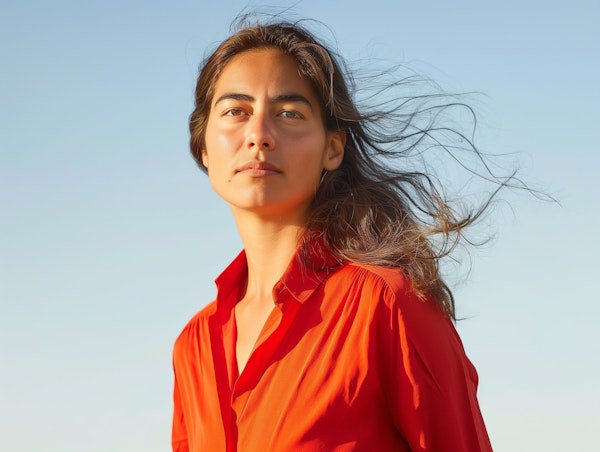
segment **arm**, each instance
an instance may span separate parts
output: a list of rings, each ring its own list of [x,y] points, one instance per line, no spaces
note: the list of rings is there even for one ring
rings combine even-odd
[[[173,452],[188,452],[189,450],[185,421],[183,413],[179,388],[176,375],[175,374],[174,391],[174,396],[173,394],[174,402],[173,420],[172,429],[172,448]]]
[[[432,302],[419,299],[414,293],[404,288],[393,295],[387,292],[389,311],[385,329],[391,336],[388,343],[389,361],[387,392],[390,396],[390,408],[397,428],[406,439],[413,451],[436,451],[487,452],[492,450],[476,396],[477,384],[477,373],[465,354],[460,338],[449,318]]]

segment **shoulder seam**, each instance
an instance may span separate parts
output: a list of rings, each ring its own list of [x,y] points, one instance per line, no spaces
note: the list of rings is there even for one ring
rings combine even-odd
[[[381,281],[389,291],[396,295],[405,292],[412,292],[411,284],[409,279],[401,267],[384,267],[375,265],[354,263],[350,263],[349,265],[369,274],[372,275]]]

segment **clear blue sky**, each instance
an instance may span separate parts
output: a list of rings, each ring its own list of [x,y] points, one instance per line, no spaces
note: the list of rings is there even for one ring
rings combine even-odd
[[[230,22],[247,2],[156,1],[0,1],[0,451],[147,452],[169,450],[171,408],[171,346],[185,322],[214,296],[213,279],[241,247],[227,207],[212,193],[204,175],[196,169],[187,149],[187,125],[197,68],[206,48],[226,37]],[[474,253],[471,275],[455,289],[460,313],[470,318],[457,326],[480,375],[480,402],[495,449],[509,452],[592,450],[600,420],[600,297],[597,292],[600,246],[594,236],[600,226],[598,176],[600,172],[600,147],[598,140],[600,5],[597,1],[411,2],[372,0],[367,2],[309,0],[279,4],[294,5],[291,16],[317,18],[332,28],[340,50],[349,60],[376,57],[409,64],[451,90],[482,92],[478,102],[483,114],[479,131],[481,144],[491,152],[514,152],[521,163],[523,177],[559,198],[560,206],[513,193],[493,218],[496,240]]]

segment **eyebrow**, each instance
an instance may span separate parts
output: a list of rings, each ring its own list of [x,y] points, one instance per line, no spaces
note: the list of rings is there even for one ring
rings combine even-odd
[[[269,100],[274,103],[283,102],[300,102],[305,104],[311,108],[312,111],[313,106],[311,102],[304,96],[299,94],[292,93],[290,94],[282,94],[275,97]],[[222,95],[214,102],[213,106],[215,106],[220,102],[227,100],[235,100],[242,101],[251,102],[255,101],[255,98],[249,95],[240,93],[226,93]]]

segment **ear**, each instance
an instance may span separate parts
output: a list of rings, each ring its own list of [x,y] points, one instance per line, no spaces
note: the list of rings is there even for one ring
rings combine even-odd
[[[202,164],[203,164],[206,169],[208,169],[208,156],[207,152],[205,148],[204,147],[201,151]]]
[[[324,163],[324,169],[330,171],[337,169],[341,163],[343,159],[346,141],[346,132],[343,130],[338,130],[336,131],[328,131],[327,137],[328,143]]]

